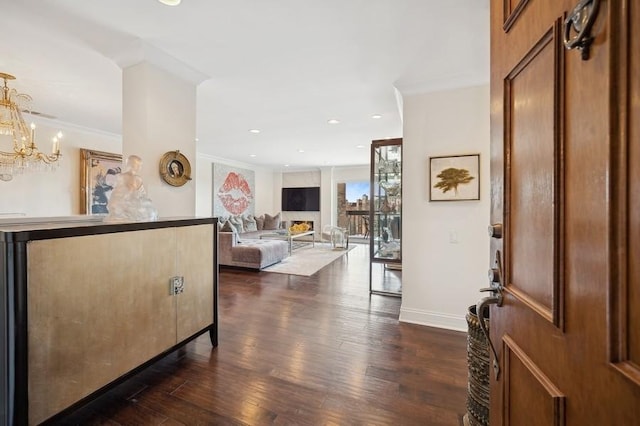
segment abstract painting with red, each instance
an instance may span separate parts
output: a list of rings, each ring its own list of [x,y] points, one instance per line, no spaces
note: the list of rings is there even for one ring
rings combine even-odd
[[[213,204],[213,216],[218,217],[236,216],[254,214],[255,185],[254,171],[246,169],[242,169],[218,163],[213,163],[213,192],[212,196]]]

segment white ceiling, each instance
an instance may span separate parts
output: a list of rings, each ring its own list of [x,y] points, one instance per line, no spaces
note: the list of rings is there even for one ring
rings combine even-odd
[[[18,77],[10,86],[35,98],[31,108],[65,122],[113,133],[121,134],[122,72],[114,59],[140,40],[159,49],[208,77],[198,86],[197,151],[205,154],[280,169],[285,163],[295,167],[368,164],[370,140],[403,135],[396,88],[403,94],[489,83],[489,0],[183,0],[179,7],[168,7],[155,0],[0,0],[3,34],[0,44],[0,70]],[[338,125],[326,124],[331,117],[342,121]],[[256,127],[262,131],[257,135],[248,132]],[[382,114],[382,119],[371,119],[372,114]]]

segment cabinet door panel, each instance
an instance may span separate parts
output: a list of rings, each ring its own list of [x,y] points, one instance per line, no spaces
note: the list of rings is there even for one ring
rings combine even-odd
[[[30,242],[28,248],[28,331],[29,359],[28,363],[30,423],[38,423],[65,408],[175,344],[175,298],[169,294],[169,279],[175,272],[175,228],[65,238]]]
[[[213,243],[213,225],[200,225],[198,226],[186,227],[177,229],[177,267],[178,275],[184,276],[184,292],[177,296],[177,340],[181,341],[212,324],[214,304],[213,293],[214,268]]]

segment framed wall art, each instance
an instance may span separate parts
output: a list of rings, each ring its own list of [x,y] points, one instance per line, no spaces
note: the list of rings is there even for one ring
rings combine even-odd
[[[480,154],[472,154],[470,155],[462,155],[430,157],[430,177],[429,181],[430,193],[429,201],[449,201],[480,200]]]
[[[220,217],[254,214],[255,202],[255,178],[254,171],[230,166],[223,164],[213,163],[212,168],[213,182],[212,186],[213,216]]]
[[[117,175],[122,172],[122,155],[118,154],[84,149],[80,149],[81,181],[81,200],[80,213],[93,215],[96,214],[108,214],[107,206],[111,192],[115,184]]]

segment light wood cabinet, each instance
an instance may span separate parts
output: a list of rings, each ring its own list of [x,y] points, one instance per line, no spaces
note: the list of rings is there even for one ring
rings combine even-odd
[[[217,344],[216,300],[217,296],[217,267],[215,252],[216,232],[215,219],[202,219],[134,224],[104,225],[30,232],[23,241],[5,241],[21,234],[4,234],[4,254],[25,252],[5,263],[3,270],[17,272],[11,280],[5,275],[6,282],[18,294],[24,292],[24,307],[20,301],[14,306],[17,322],[21,324],[14,339],[8,339],[7,343],[15,353],[16,362],[7,373],[15,378],[14,399],[10,393],[4,395],[8,424],[25,422],[20,416],[23,408],[27,411],[29,424],[37,424],[52,417],[154,359],[178,347],[205,331],[211,331],[213,345]],[[183,277],[183,292],[175,295],[172,287],[173,277]],[[20,395],[26,396],[26,405],[20,400]],[[20,361],[27,362],[23,372]],[[5,320],[10,321],[13,315],[7,315]]]
[[[188,338],[211,322],[214,307],[211,277],[212,269],[211,264],[203,265],[202,258],[213,259],[212,246],[214,227],[204,228],[197,226],[178,229],[177,248],[177,270],[184,279],[185,287],[184,292],[176,296],[176,326],[177,342]]]

